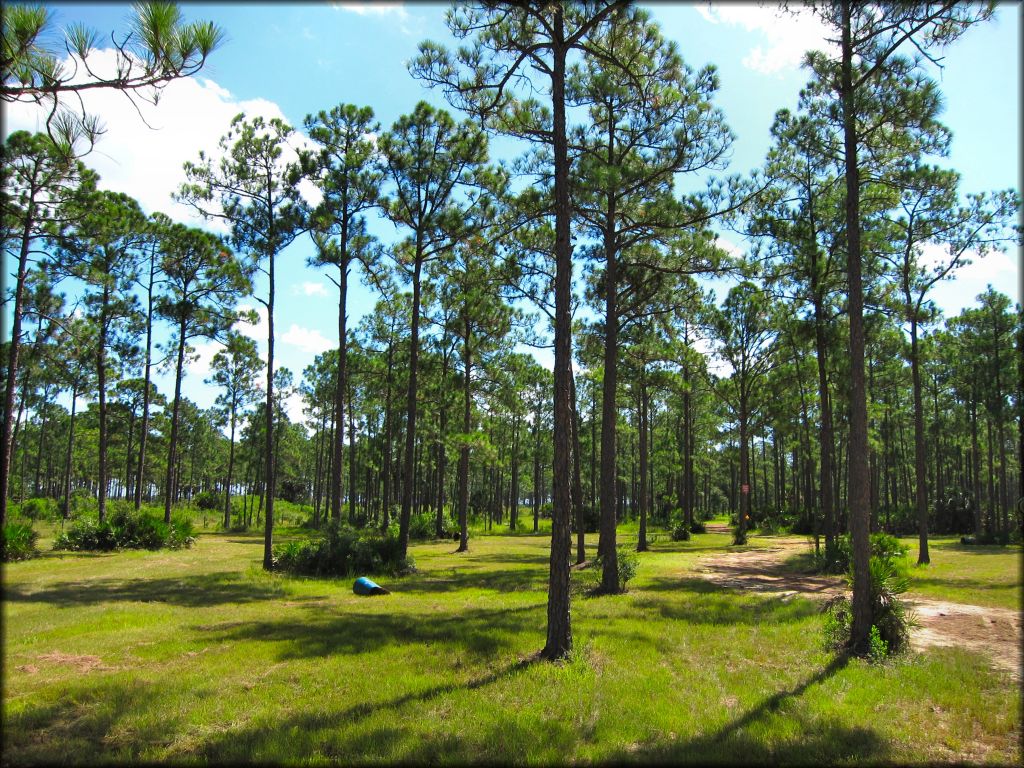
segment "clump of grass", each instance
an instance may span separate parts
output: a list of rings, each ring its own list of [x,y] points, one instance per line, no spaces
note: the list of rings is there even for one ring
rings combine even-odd
[[[36,546],[39,536],[29,523],[8,522],[3,526],[2,537],[0,541],[0,547],[3,562],[11,562],[25,560],[38,556],[39,552]]]

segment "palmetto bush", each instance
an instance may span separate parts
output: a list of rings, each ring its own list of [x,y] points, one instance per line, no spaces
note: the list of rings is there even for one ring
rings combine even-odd
[[[872,646],[869,650],[873,659],[900,654],[909,647],[910,630],[916,625],[916,618],[900,597],[909,587],[909,578],[902,565],[902,557],[905,551],[897,541],[895,549],[880,548],[884,554],[873,554],[869,562],[869,582],[872,618]],[[850,603],[846,597],[837,597],[828,603],[825,630],[826,644],[835,649],[849,647],[852,616]],[[852,587],[852,572],[846,576]]]
[[[4,525],[0,542],[0,549],[2,549],[2,561],[11,562],[29,559],[39,554],[36,544],[39,535],[30,524],[9,522]]]

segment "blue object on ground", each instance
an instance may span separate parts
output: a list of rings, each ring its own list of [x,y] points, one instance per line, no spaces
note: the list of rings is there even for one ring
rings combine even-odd
[[[358,595],[362,596],[366,596],[384,594],[390,594],[389,591],[381,587],[371,580],[365,577],[360,577],[353,583],[353,592]]]

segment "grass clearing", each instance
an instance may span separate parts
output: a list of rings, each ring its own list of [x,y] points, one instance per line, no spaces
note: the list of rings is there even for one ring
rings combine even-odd
[[[694,577],[701,556],[731,550],[729,534],[696,535],[688,542],[659,541],[642,557],[627,594],[596,598],[580,592],[572,602],[575,649],[571,660],[555,665],[534,659],[544,640],[549,536],[543,534],[475,535],[468,554],[454,554],[455,543],[442,541],[411,546],[419,573],[387,582],[391,596],[361,599],[351,592],[351,580],[299,578],[263,573],[261,534],[202,532],[193,549],[162,552],[56,553],[4,567],[4,701],[5,763],[93,763],[137,761],[226,762],[678,762],[872,763],[966,761],[1018,762],[1020,755],[1021,715],[1018,686],[976,653],[942,648],[882,667],[835,659],[821,647],[821,616],[815,603],[740,593]]]
[[[911,578],[911,592],[935,599],[1020,610],[1022,606],[1022,586],[1024,582],[1024,561],[1021,545],[965,545],[960,543],[959,537],[929,537],[929,552],[931,563],[923,566],[916,565],[919,551],[917,537],[900,539],[908,548],[907,561]]]
[[[1021,611],[1024,582],[1024,558],[1021,545],[965,545],[955,536],[929,536],[930,565],[916,565],[919,550],[917,537],[900,537],[900,542],[909,550],[902,562],[910,579],[909,597],[919,596],[937,600]],[[803,573],[811,572],[814,567],[812,545],[808,543],[808,548],[785,559],[785,569]]]

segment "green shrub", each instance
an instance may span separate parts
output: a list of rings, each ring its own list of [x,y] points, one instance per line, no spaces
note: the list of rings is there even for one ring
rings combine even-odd
[[[183,515],[176,515],[172,517],[167,540],[164,546],[173,549],[190,547],[195,541],[194,529],[191,519]]]
[[[908,647],[911,628],[916,624],[914,617],[908,610],[900,597],[909,587],[909,578],[895,561],[875,556],[870,559],[870,588],[872,607],[872,624],[878,627],[881,638],[886,642],[889,654],[900,653]]]
[[[827,543],[821,552],[815,554],[815,570],[827,573],[845,573],[849,570],[852,558],[849,535],[837,536],[831,544]]]
[[[25,500],[20,506],[20,513],[22,517],[32,521],[41,520],[57,520],[60,516],[60,511],[58,503],[53,499],[41,497],[36,497]]]
[[[758,527],[761,532],[768,535],[772,535],[786,532],[795,521],[791,519],[783,512],[775,510],[763,512]]]
[[[696,520],[694,520],[690,527],[690,532],[693,534],[706,534],[706,527],[704,523]]]
[[[635,550],[624,545],[616,547],[616,562],[619,587],[625,592],[626,585],[636,574],[639,561],[639,557]],[[596,557],[591,566],[584,570],[589,570],[596,574],[593,581],[593,589],[599,589],[601,582],[601,575],[603,571],[603,557]]]
[[[344,576],[383,573],[390,575],[404,575],[415,571],[415,563],[411,557],[401,558],[400,542],[396,532],[389,530],[385,535],[375,531],[357,531],[343,524],[332,521],[324,530],[303,541],[294,541],[275,546],[273,554],[275,568],[298,575],[329,576]]]
[[[215,510],[222,511],[224,504],[224,495],[213,491],[204,491],[194,496],[191,500],[191,504],[200,510],[211,511]]]
[[[618,577],[620,588],[625,590],[627,582],[635,576],[639,562],[639,558],[636,552],[630,548],[622,547],[617,547],[617,563]]]
[[[872,625],[869,636],[868,658],[875,663],[879,663],[885,660],[889,654],[888,649],[888,645],[885,640],[881,637],[879,629],[877,625]]]
[[[899,566],[898,561],[877,556],[871,556],[869,572],[869,583],[872,624],[872,634],[869,638],[869,646],[863,651],[875,661],[879,655],[885,656],[899,654],[909,647],[910,630],[917,624],[915,618],[899,597],[908,589],[909,579]],[[847,647],[850,642],[850,633],[852,622],[852,609],[847,597],[837,597],[828,604],[824,632],[827,646],[837,649]],[[852,583],[852,575],[848,575],[848,580]]]
[[[871,550],[872,555],[894,562],[906,556],[908,548],[895,537],[883,532],[870,534]]]
[[[436,512],[424,512],[410,516],[409,538],[413,540],[432,540],[436,538]],[[447,516],[442,515],[442,538],[451,538],[453,531],[451,522]]]
[[[25,560],[35,557],[39,554],[36,544],[38,540],[38,534],[31,525],[13,522],[9,522],[4,525],[0,542],[0,547],[3,562],[11,562]]]
[[[852,620],[850,601],[844,596],[839,596],[829,601],[825,607],[825,619],[823,629],[824,638],[826,647],[832,650],[839,650],[844,648],[848,645]]]
[[[691,534],[691,530],[686,524],[685,520],[679,520],[674,522],[671,532],[671,539],[674,541],[686,541],[690,540]]]
[[[848,533],[835,538],[831,547],[826,546],[824,552],[816,557],[815,566],[817,570],[828,573],[846,573],[850,570],[852,562],[852,554],[851,541]],[[902,561],[908,550],[898,539],[886,533],[880,532],[870,535],[870,549],[872,557],[878,557],[894,564],[899,570],[902,566]]]
[[[113,551],[116,547],[116,539],[112,528],[109,522],[100,523],[90,518],[84,518],[65,529],[55,540],[53,546],[53,550],[90,551]]]
[[[91,491],[86,488],[76,488],[71,494],[68,515],[69,518],[76,519],[83,516],[94,515],[98,515],[98,504],[97,500]]]
[[[143,512],[137,513],[127,505],[116,505],[114,510],[105,522],[101,524],[91,519],[80,520],[61,533],[54,542],[54,550],[89,551],[111,551],[117,549],[144,549],[155,550],[163,548],[174,549],[191,546],[195,541],[191,519],[181,515],[175,516],[169,525],[154,515]]]

